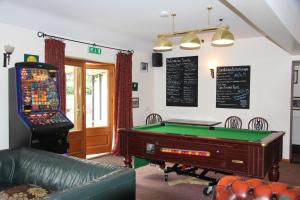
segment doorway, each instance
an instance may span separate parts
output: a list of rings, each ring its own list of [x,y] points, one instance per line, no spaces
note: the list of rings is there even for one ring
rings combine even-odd
[[[66,86],[66,115],[74,124],[74,128],[71,130],[68,138],[70,143],[69,154],[73,156],[85,158],[89,155],[105,153],[111,152],[112,148],[113,122],[113,104],[114,100],[113,96],[114,82],[114,64],[107,63],[93,62],[75,59],[67,58],[65,60]]]
[[[293,61],[292,64],[292,71],[293,75],[292,80],[293,81],[292,86],[293,84],[292,91],[292,123],[291,142],[291,151],[290,149],[291,157],[291,162],[294,163],[300,163],[300,81],[300,61]]]

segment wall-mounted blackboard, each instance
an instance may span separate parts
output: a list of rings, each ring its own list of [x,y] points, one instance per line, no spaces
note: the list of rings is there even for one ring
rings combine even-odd
[[[190,57],[183,57],[167,58],[166,63],[166,106],[175,106],[198,107],[198,56],[192,56]]]
[[[225,66],[223,67],[217,67],[216,86],[216,108],[232,108],[249,109],[250,97],[250,66]]]

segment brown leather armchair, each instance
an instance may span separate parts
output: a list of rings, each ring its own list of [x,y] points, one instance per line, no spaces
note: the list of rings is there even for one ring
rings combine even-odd
[[[278,182],[265,182],[262,180],[253,178],[249,179],[245,179],[241,177],[235,176],[226,176],[221,178],[217,185],[215,189],[214,198],[216,200],[300,200],[300,188],[295,187],[291,187],[286,184]]]

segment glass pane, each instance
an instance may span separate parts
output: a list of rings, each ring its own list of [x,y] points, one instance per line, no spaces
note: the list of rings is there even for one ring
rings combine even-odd
[[[82,86],[81,79],[81,68],[79,67],[66,65],[65,67],[66,81],[66,115],[74,124],[74,128],[70,131],[78,131],[82,130],[82,113],[81,92],[81,84]]]
[[[108,107],[107,103],[108,89],[108,70],[100,69],[86,69],[86,126],[87,128],[92,127],[99,127],[108,126]]]

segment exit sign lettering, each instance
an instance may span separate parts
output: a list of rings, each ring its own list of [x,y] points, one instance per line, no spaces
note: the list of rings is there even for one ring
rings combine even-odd
[[[96,47],[92,46],[88,48],[88,52],[94,54],[101,54],[101,48]]]

